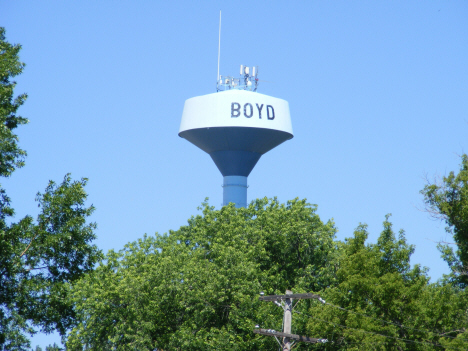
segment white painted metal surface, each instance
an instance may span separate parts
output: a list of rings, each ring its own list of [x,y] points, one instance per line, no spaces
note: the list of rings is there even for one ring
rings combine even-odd
[[[224,127],[246,127],[272,129],[287,132],[293,134],[288,101],[281,99],[254,92],[242,90],[230,90],[196,97],[186,100],[184,107],[179,133],[188,130],[201,128]]]

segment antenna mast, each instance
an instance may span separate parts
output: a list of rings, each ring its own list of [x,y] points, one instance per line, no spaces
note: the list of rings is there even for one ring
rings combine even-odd
[[[218,82],[220,78],[219,74],[220,58],[220,45],[221,29],[221,10],[220,10],[219,27],[219,36],[218,53],[218,67],[217,78],[217,82]]]

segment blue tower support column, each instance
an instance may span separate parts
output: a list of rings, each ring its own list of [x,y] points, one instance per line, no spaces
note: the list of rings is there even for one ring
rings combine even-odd
[[[227,205],[231,202],[234,203],[236,208],[245,207],[247,206],[247,176],[224,176],[223,189],[223,206]]]

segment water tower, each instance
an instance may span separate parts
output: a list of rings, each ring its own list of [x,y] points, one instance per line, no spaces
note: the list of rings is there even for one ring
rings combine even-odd
[[[262,155],[289,139],[293,138],[293,134],[288,101],[257,93],[258,77],[258,67],[252,68],[241,66],[239,79],[229,76],[219,76],[216,93],[190,98],[185,103],[179,132],[179,136],[187,140],[209,154],[224,177],[223,186],[223,206],[232,202],[237,207],[245,207],[247,203],[247,178]]]

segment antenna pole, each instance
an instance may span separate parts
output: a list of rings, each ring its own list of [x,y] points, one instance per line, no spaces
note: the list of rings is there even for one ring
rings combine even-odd
[[[218,67],[217,78],[217,82],[220,79],[219,74],[220,58],[220,45],[221,29],[221,10],[220,10],[219,27],[219,35],[218,52]]]

